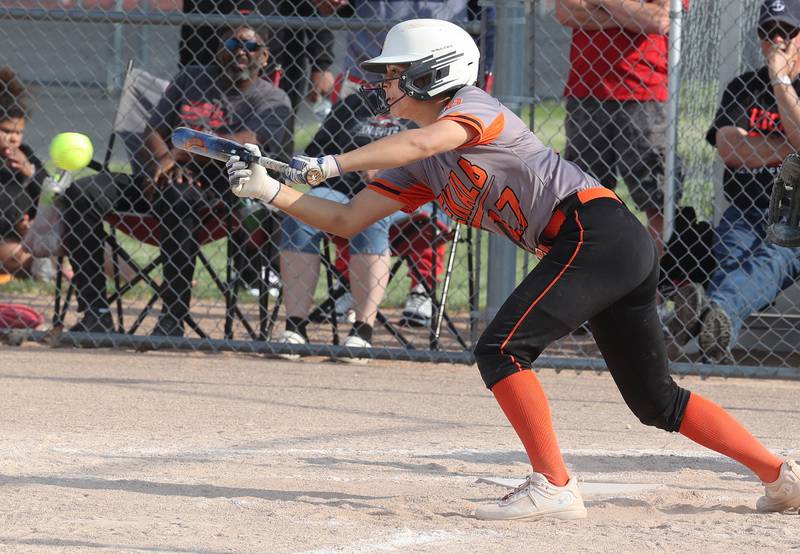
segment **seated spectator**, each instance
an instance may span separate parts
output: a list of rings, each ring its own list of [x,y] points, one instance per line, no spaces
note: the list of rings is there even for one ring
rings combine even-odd
[[[286,317],[286,329],[278,341],[293,344],[304,344],[308,342],[306,326],[319,274],[320,262],[320,243],[324,233],[289,216],[282,219],[283,234],[280,249],[280,259]],[[344,345],[351,347],[371,347],[373,325],[388,282],[389,274],[389,231],[390,219],[385,217],[349,240],[349,283],[356,320]],[[373,117],[360,95],[353,95],[338,103],[327,117],[306,150],[308,156],[318,156],[331,149],[348,151],[382,137],[390,135],[408,127],[409,122],[388,116]],[[363,187],[371,176],[350,173],[336,179],[330,179],[311,190],[308,194],[346,204]],[[289,359],[297,359],[298,355],[283,355]],[[354,361],[350,357],[342,361]]]
[[[406,258],[408,265],[408,275],[410,282],[410,290],[407,297],[398,324],[404,327],[428,327],[431,323],[433,308],[432,298],[427,291],[432,290],[445,271],[446,241],[435,242],[434,232],[445,233],[449,231],[451,220],[433,201],[416,209],[412,214],[397,212],[389,216],[390,243],[394,254]],[[352,295],[346,294],[337,299],[336,312],[340,321],[352,314]],[[347,249],[340,249],[337,242],[337,257],[335,266],[340,273],[346,273],[349,261]],[[433,228],[428,225],[435,225],[436,231],[431,232]],[[434,264],[437,271],[434,279]]]
[[[48,175],[43,166],[23,140],[29,109],[29,99],[26,89],[13,70],[6,67],[0,69],[0,274],[30,276],[34,267],[34,257],[22,243],[22,239],[36,215],[36,210],[43,182]]]
[[[334,35],[331,30],[323,29],[281,27],[274,30],[273,39],[269,44],[275,66],[282,67],[281,88],[286,91],[295,109],[305,95],[312,104],[321,96],[327,96],[333,88],[334,78],[330,70],[333,60]],[[222,14],[238,13],[246,14],[255,12],[266,16],[299,17],[310,17],[318,14],[327,16],[348,0],[183,0],[183,13]],[[210,25],[194,25],[186,24],[181,27],[180,65],[207,65],[214,57],[219,44],[218,27]]]
[[[605,186],[615,190],[619,179],[625,183],[637,208],[646,214],[650,234],[663,255],[663,219],[668,117],[667,109],[669,0],[652,0],[613,2],[573,0],[555,0],[555,18],[573,31],[570,52],[570,69],[564,93],[566,100],[566,146],[563,156],[594,176]],[[676,202],[679,196],[680,177],[675,182]],[[688,8],[688,0],[683,0],[684,9]],[[680,160],[676,159],[676,168],[680,170]]]
[[[162,311],[152,334],[166,336],[182,336],[191,300],[191,285],[199,246],[196,236],[202,225],[203,215],[220,206],[228,213],[235,199],[229,192],[222,165],[199,156],[195,157],[172,147],[170,141],[172,130],[179,126],[188,126],[242,142],[257,143],[268,156],[281,151],[287,138],[285,122],[290,113],[289,101],[285,93],[259,77],[260,70],[267,64],[268,56],[265,39],[248,26],[240,26],[225,33],[214,61],[207,66],[188,66],[171,82],[149,119],[142,150],[138,157],[143,170],[141,174],[133,175],[103,173],[74,183],[66,192],[64,209],[65,247],[75,271],[74,281],[83,318],[71,331],[109,332],[113,329],[102,268],[103,218],[112,211],[132,211],[155,214],[159,220],[160,245],[163,262]]]
[[[438,233],[447,233],[452,222],[445,212],[433,201],[418,208],[411,214],[396,212],[389,217],[392,227],[391,231],[397,230],[398,235],[393,241],[393,246],[398,249],[397,255],[407,257],[410,288],[399,321],[400,325],[406,327],[427,327],[431,325],[433,305],[429,290],[433,291],[436,283],[445,272],[447,243],[445,240],[435,241],[431,233],[425,232],[423,220],[427,217],[436,227]],[[423,215],[422,220],[416,218]]]
[[[338,2],[339,13],[365,19],[400,20],[419,18],[432,18],[467,23],[470,14],[468,0],[415,2],[388,0],[350,0],[349,3]],[[436,247],[435,252],[430,243],[416,238],[404,241],[408,248],[409,261],[417,270],[409,270],[411,285],[399,323],[403,326],[422,327],[430,325],[432,314],[432,301],[424,286],[419,281],[418,274],[428,282],[430,289],[434,285],[432,257],[436,257],[437,279],[444,271],[447,244],[443,242]],[[349,31],[347,41],[348,49],[343,71],[337,78],[332,97],[335,101],[347,98],[363,84],[380,76],[368,74],[360,68],[360,62],[376,57],[380,53],[387,31],[364,30]],[[432,203],[419,208],[419,212],[432,214],[437,211],[437,218],[447,225],[449,220],[443,211],[435,209]],[[398,213],[392,216],[392,225],[403,225],[408,218],[408,214]],[[491,61],[491,57],[486,57],[487,68]],[[337,261],[337,267],[341,268],[344,263]],[[487,46],[491,49],[492,45],[490,40]],[[474,14],[478,12],[472,5]]]
[[[708,360],[717,363],[730,361],[731,348],[736,342],[745,319],[753,313],[769,305],[784,288],[796,280],[800,272],[800,250],[772,245],[765,240],[770,193],[775,176],[784,158],[800,149],[800,80],[800,0],[769,0],[762,5],[757,32],[766,65],[755,71],[748,71],[735,78],[727,85],[714,120],[707,134],[707,140],[716,147],[725,167],[723,182],[725,196],[730,203],[714,233],[713,253],[718,268],[712,273],[707,292],[695,284],[677,293],[676,316],[689,336],[697,336],[700,347]]]

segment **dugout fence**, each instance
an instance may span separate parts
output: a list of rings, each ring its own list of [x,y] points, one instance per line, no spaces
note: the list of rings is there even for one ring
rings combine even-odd
[[[564,84],[569,72],[572,31],[557,20],[554,2],[505,0],[474,2],[234,2],[205,14],[202,6],[170,0],[49,2],[45,0],[10,0],[0,3],[0,46],[4,64],[13,68],[27,86],[33,102],[24,141],[54,174],[47,155],[48,143],[57,132],[76,131],[89,135],[95,147],[95,159],[102,162],[118,109],[127,61],[156,78],[170,80],[194,61],[206,67],[191,78],[213,80],[214,57],[224,48],[214,30],[247,23],[258,32],[269,30],[270,61],[263,67],[263,80],[287,92],[289,114],[279,130],[285,138],[272,146],[277,156],[304,151],[313,141],[324,119],[358,79],[357,57],[380,46],[383,32],[406,15],[455,19],[475,36],[484,56],[483,83],[521,116],[545,143],[563,153],[566,149]],[[66,345],[244,351],[471,363],[472,357],[445,327],[434,351],[430,349],[431,324],[403,329],[412,347],[399,349],[397,341],[377,323],[371,349],[356,349],[331,344],[329,323],[310,323],[308,345],[278,343],[284,327],[287,286],[297,280],[280,272],[281,219],[219,194],[214,199],[229,208],[228,238],[200,245],[200,251],[221,274],[217,283],[199,263],[182,298],[206,336],[198,336],[186,327],[184,336],[149,336],[158,321],[159,299],[154,305],[154,315],[143,322],[136,335],[68,332],[78,319],[72,295],[62,334],[40,331],[30,336]],[[718,224],[727,202],[721,190],[723,167],[713,147],[705,140],[726,83],[738,74],[764,65],[755,31],[760,1],[717,0],[691,3],[688,9],[670,12],[673,27],[681,25],[681,53],[673,74],[681,80],[676,99],[675,148],[666,152],[681,173],[678,207],[693,207],[700,223]],[[424,265],[440,296],[450,251],[456,245],[445,308],[461,335],[474,342],[483,325],[536,260],[533,255],[514,250],[504,239],[462,229],[460,242],[445,242],[446,250],[418,247],[416,259]],[[745,318],[730,358],[723,364],[705,357],[695,339],[680,347],[668,336],[675,373],[794,377],[797,373],[800,312],[800,292],[788,281],[777,295]],[[556,368],[601,369],[602,362],[589,334],[582,330],[555,343],[540,363]],[[18,278],[0,287],[3,300],[34,305],[49,317],[53,312],[53,283],[47,274],[42,282]],[[404,266],[388,284],[380,302],[381,310],[394,324],[402,319],[415,285]],[[240,323],[224,324],[233,305],[245,315],[257,318],[265,300],[281,307],[274,327],[258,329],[254,339]],[[108,159],[111,172],[135,173],[143,162],[119,141]],[[147,263],[160,249],[122,233],[118,241],[136,263]],[[151,299],[151,289],[139,284],[127,291],[123,314],[132,318]],[[214,131],[214,103],[193,98],[189,113],[197,125]],[[664,323],[674,323],[674,293],[683,283],[675,279],[662,290]],[[305,268],[295,274],[320,271],[309,311],[329,297],[324,269]],[[688,267],[698,266],[703,251],[685,243],[681,263]],[[105,281],[111,297],[121,269],[111,257]],[[341,303],[339,330],[344,343],[348,329],[348,305]],[[271,259],[255,268],[249,261],[270,244]],[[632,207],[635,203],[621,180],[618,191]],[[163,269],[155,270],[156,283],[168,286]],[[694,239],[673,233],[676,244]],[[92,176],[88,170],[73,176],[77,180]],[[363,122],[384,129],[387,123]]]

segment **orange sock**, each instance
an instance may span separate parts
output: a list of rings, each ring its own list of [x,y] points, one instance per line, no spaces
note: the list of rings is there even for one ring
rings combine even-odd
[[[536,375],[531,370],[524,370],[511,375],[496,383],[491,389],[496,399],[524,445],[534,471],[543,474],[549,482],[557,486],[564,486],[570,479],[563,460],[552,424],[550,411],[547,399]]]
[[[741,463],[753,471],[764,483],[770,483],[778,479],[782,460],[769,451],[734,418],[720,406],[695,393],[691,393],[680,428],[680,433],[697,443],[729,457]]]

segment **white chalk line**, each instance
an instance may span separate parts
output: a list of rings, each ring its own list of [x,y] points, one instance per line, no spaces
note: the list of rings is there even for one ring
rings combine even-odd
[[[260,447],[232,447],[194,448],[126,447],[114,449],[95,449],[65,446],[50,446],[45,449],[52,452],[64,454],[111,457],[124,456],[147,458],[167,457],[184,458],[201,457],[205,459],[212,457],[222,458],[252,455],[283,456],[351,456],[365,458],[405,458],[414,457],[421,458],[444,457],[495,457],[509,454],[512,450],[466,449],[440,450],[416,449],[371,449],[349,448],[282,448]],[[617,458],[676,457],[694,459],[726,458],[720,454],[709,450],[681,450],[652,448],[638,449],[570,448],[566,448],[561,451],[566,456],[591,456]],[[0,447],[0,454],[19,453],[25,449],[11,446],[7,448]],[[774,449],[781,452],[792,449],[779,449]]]
[[[410,547],[439,543],[450,543],[464,539],[473,540],[498,534],[496,532],[485,530],[477,530],[472,532],[445,530],[430,530],[426,531],[420,530],[404,529],[398,532],[378,538],[356,541],[348,544],[338,545],[334,547],[299,551],[294,554],[364,554],[374,552],[391,552],[404,551]]]

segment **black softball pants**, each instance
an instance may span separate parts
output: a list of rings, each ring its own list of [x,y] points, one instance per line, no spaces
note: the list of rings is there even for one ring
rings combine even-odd
[[[563,221],[552,238],[543,243],[550,248],[548,252],[505,302],[476,344],[474,354],[485,384],[490,389],[499,381],[515,372],[528,369],[547,346],[588,320],[594,338],[627,405],[643,423],[671,431],[678,431],[690,393],[679,387],[669,374],[665,343],[655,303],[659,269],[658,257],[655,245],[645,228],[617,198],[602,197],[581,202],[576,194],[564,200],[556,210]]]

